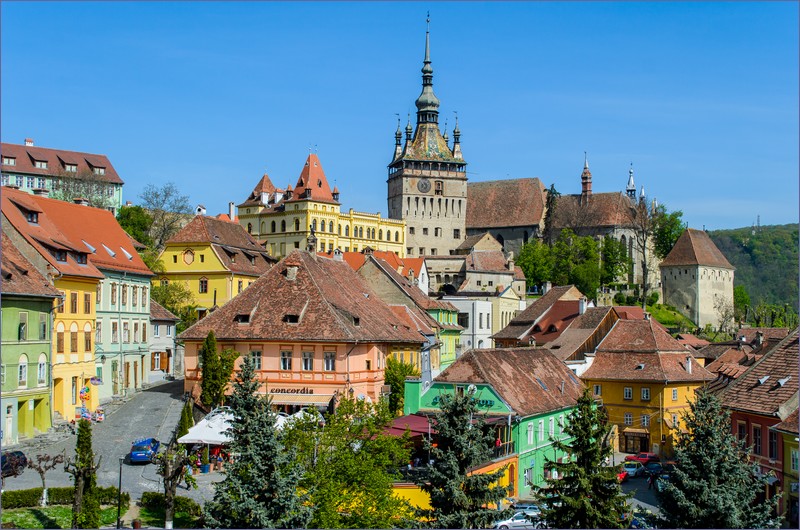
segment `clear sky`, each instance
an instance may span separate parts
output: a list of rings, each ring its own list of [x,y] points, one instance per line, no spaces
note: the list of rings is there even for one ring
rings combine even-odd
[[[342,207],[386,214],[386,168],[393,152],[396,112],[405,120],[420,92],[426,11],[430,10],[434,91],[441,101],[440,123],[451,131],[457,110],[469,180],[535,177],[565,193],[579,193],[584,151],[588,151],[595,192],[624,190],[631,161],[637,184],[671,209],[681,209],[690,226],[709,229],[748,226],[760,215],[762,225],[798,222],[798,90],[798,2],[627,3],[571,2],[544,3],[414,2],[311,3],[1,2],[1,134],[3,142],[20,143],[28,136],[39,146],[106,154],[125,182],[124,199],[137,203],[146,184],[172,181],[211,214],[226,212],[228,202],[242,203],[266,170],[276,186],[295,185],[310,147],[316,149],[329,180],[340,188]]]

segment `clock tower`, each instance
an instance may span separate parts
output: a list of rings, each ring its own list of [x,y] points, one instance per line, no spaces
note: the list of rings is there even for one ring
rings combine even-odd
[[[416,101],[417,112],[416,127],[413,133],[410,120],[405,129],[405,142],[399,124],[395,136],[395,149],[393,159],[388,167],[388,213],[390,218],[406,220],[406,255],[412,256],[448,254],[462,243],[466,236],[466,216],[467,188],[466,165],[461,153],[459,128],[457,118],[453,132],[453,142],[451,148],[446,131],[442,134],[439,125],[439,101],[433,91],[433,72],[430,59],[429,18],[422,74],[422,92]]]

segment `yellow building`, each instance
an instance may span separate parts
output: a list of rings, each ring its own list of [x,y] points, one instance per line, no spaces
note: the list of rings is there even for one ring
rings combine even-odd
[[[276,262],[239,224],[202,215],[198,215],[168,241],[160,256],[166,271],[153,279],[154,285],[177,281],[185,283],[193,294],[200,318],[213,308],[221,306],[239,294]]]
[[[672,456],[677,433],[681,430],[681,415],[687,411],[697,389],[714,378],[698,361],[657,322],[647,320],[618,320],[595,350],[593,361],[581,377],[605,409],[618,435],[618,451],[632,453],[645,451]]]
[[[295,188],[290,185],[284,190],[276,188],[266,174],[261,179],[245,202],[237,205],[239,222],[249,234],[264,243],[272,256],[282,258],[295,249],[307,249],[309,237],[313,231],[317,241],[315,247],[320,251],[330,251],[337,249],[345,252],[362,250],[368,246],[373,249],[396,252],[402,258],[405,254],[405,221],[385,218],[378,214],[356,212],[352,209],[342,213],[337,187],[331,190],[317,155],[309,154]]]
[[[783,449],[783,515],[790,529],[798,527],[800,509],[798,501],[798,493],[800,482],[799,476],[800,472],[800,456],[798,440],[798,409],[788,415],[787,419],[771,428],[781,434]]]

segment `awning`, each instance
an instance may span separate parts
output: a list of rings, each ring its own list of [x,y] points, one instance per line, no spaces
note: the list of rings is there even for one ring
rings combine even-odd
[[[625,436],[638,437],[643,438],[647,438],[651,435],[647,429],[630,428],[626,428],[622,431]]]
[[[405,431],[408,428],[412,437],[436,432],[430,425],[426,416],[417,414],[412,414],[396,418],[391,425],[383,431],[387,434],[397,436],[401,436]]]
[[[333,394],[296,394],[270,393],[269,395],[272,404],[281,405],[303,405],[326,406],[328,405],[333,397]]]

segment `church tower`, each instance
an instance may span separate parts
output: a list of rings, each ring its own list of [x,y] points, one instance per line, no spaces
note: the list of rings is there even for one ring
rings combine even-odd
[[[416,127],[412,134],[410,119],[406,128],[405,141],[402,146],[399,125],[395,137],[395,148],[393,160],[388,167],[388,210],[390,218],[404,220],[406,224],[406,252],[408,256],[448,254],[462,243],[466,236],[466,217],[467,187],[466,164],[461,154],[460,135],[457,118],[453,134],[453,146],[449,145],[447,135],[443,135],[439,127],[439,100],[433,92],[433,71],[430,58],[430,36],[428,19],[422,75],[422,91],[416,102],[417,111]]]

